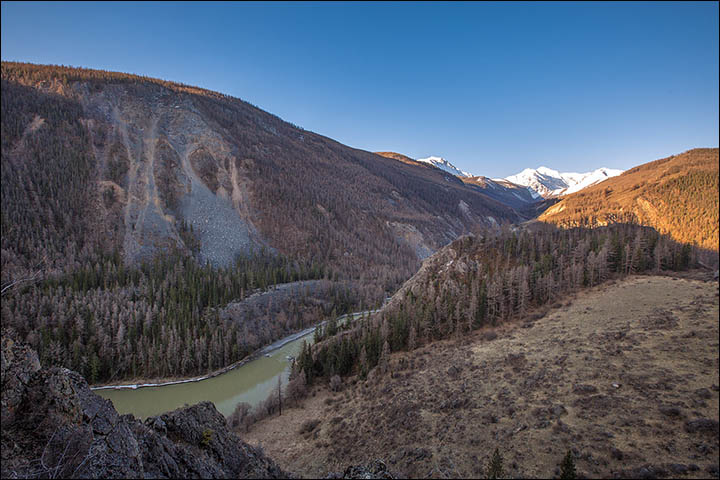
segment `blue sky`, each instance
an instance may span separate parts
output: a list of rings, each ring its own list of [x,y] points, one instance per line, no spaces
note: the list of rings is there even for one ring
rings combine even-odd
[[[38,3],[2,2],[1,59],[70,65],[135,73],[196,85],[236,96],[291,122],[354,147],[373,151],[392,150],[414,157],[441,155],[463,170],[492,177],[507,176],[526,168],[543,165],[563,171],[585,171],[602,166],[623,169],[695,147],[718,147],[718,3],[452,3],[288,4],[278,3]]]

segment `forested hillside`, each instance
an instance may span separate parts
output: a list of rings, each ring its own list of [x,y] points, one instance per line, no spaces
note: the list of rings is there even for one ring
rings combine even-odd
[[[216,269],[176,255],[159,257],[152,262],[128,268],[116,254],[91,266],[2,297],[2,329],[12,329],[14,337],[30,344],[44,364],[69,367],[79,372],[92,383],[141,377],[152,378],[195,375],[218,369],[239,360],[256,349],[292,332],[307,327],[360,303],[356,289],[350,284],[319,282],[290,300],[275,301],[284,314],[280,315],[268,306],[246,310],[242,316],[224,308],[228,303],[239,301],[258,291],[265,291],[272,285],[306,279],[321,279],[325,273],[318,267],[267,256],[239,258],[231,268]]]
[[[473,330],[485,326],[494,326],[513,318],[522,318],[537,308],[560,300],[569,293],[599,284],[609,279],[647,271],[683,270],[696,265],[697,249],[676,242],[651,228],[628,224],[616,224],[591,230],[580,228],[565,230],[541,224],[528,229],[506,229],[494,235],[462,237],[444,248],[425,262],[420,270],[394,295],[389,303],[381,312],[359,326],[306,350],[299,360],[298,367],[311,380],[315,377],[358,373],[364,377],[377,365],[382,372],[391,351],[410,350],[433,341],[453,337],[461,338]]]
[[[328,463],[352,463],[380,457],[398,471],[397,478],[493,478],[488,467],[498,449],[504,472],[499,478],[713,478],[717,474],[718,444],[718,285],[710,272],[694,270],[660,275],[632,275],[566,295],[519,320],[419,346],[414,350],[392,352],[384,374],[375,369],[364,378],[332,376],[329,385],[317,380],[299,407],[289,406],[284,397],[282,416],[275,414],[247,428],[241,421],[238,427],[245,441],[262,448],[284,468],[305,477],[323,477]],[[576,476],[562,474],[569,449],[574,460]]]
[[[614,222],[634,222],[651,226],[680,242],[687,242],[708,249],[718,250],[719,209],[718,148],[706,148],[692,150],[641,165],[603,182],[567,196],[542,214],[538,220],[566,227],[605,225]]]

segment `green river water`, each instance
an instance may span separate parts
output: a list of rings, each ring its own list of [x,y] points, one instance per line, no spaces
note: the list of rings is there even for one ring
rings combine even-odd
[[[191,405],[204,401],[212,401],[220,413],[227,416],[233,411],[237,403],[246,402],[253,406],[264,400],[277,385],[279,376],[284,387],[287,383],[290,372],[290,363],[286,357],[291,356],[297,358],[302,348],[303,341],[313,342],[313,331],[309,330],[305,335],[290,341],[276,349],[272,349],[267,356],[264,352],[254,360],[218,376],[200,381],[152,387],[94,390],[98,395],[111,400],[119,414],[131,413],[137,417],[142,419],[176,409],[186,404]],[[363,313],[356,313],[353,317],[358,318]]]

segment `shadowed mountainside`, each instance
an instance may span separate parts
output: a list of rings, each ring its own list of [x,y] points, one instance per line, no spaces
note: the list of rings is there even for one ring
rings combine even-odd
[[[2,62],[2,171],[3,275],[28,267],[44,257],[60,270],[96,251],[119,248],[128,262],[150,257],[162,248],[177,247],[215,265],[228,265],[235,255],[266,247],[277,252],[332,267],[346,276],[389,285],[412,274],[421,258],[472,229],[520,219],[516,211],[462,184],[368,152],[354,149],[293,125],[236,98],[193,87],[126,74],[74,68]]]
[[[464,182],[477,188],[485,194],[507,205],[511,206],[519,212],[523,212],[540,203],[542,199],[535,199],[527,188],[502,179],[492,179],[482,176],[474,176],[476,177],[463,178]]]
[[[532,205],[539,202],[532,196],[526,187],[514,184],[505,180],[494,180],[484,176],[464,177],[459,177],[452,175],[445,171],[428,163],[415,160],[405,155],[394,152],[376,152],[377,154],[387,158],[396,160],[411,166],[417,167],[419,171],[428,172],[432,172],[437,175],[444,177],[449,181],[456,179],[487,196],[503,204],[511,207],[524,216],[528,218],[525,211]]]

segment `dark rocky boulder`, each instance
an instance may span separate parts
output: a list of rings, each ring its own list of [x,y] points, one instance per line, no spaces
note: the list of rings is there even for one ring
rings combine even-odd
[[[10,336],[3,334],[2,341],[2,348],[0,354],[0,382],[2,393],[0,409],[3,429],[15,419],[15,412],[21,403],[24,390],[32,375],[41,368],[36,352],[25,345],[14,342]]]
[[[717,436],[720,431],[719,423],[717,420],[702,418],[686,421],[685,428],[688,433],[709,433]]]
[[[118,415],[111,402],[94,394],[80,374],[64,368],[41,369],[34,351],[3,335],[2,344],[2,478],[49,477],[54,478],[285,478],[289,476],[259,450],[245,443],[229,430],[224,418],[211,403],[206,402],[147,419],[144,424],[130,415]]]
[[[330,473],[324,478],[329,479],[392,479],[399,478],[389,471],[385,463],[380,460],[376,460],[366,465],[360,465],[348,466],[343,473],[337,472]]]

